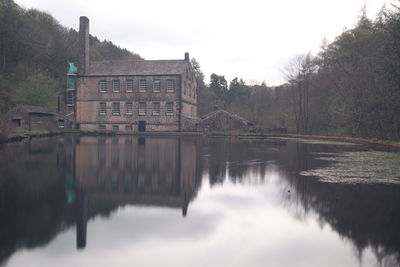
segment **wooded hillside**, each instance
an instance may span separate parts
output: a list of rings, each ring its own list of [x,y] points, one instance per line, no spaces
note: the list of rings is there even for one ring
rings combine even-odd
[[[20,7],[12,0],[1,0],[0,6],[0,114],[4,114],[11,106],[19,103],[44,106],[55,106],[57,95],[65,93],[67,62],[77,62],[78,52],[78,32],[73,29],[69,29],[59,24],[57,20],[47,13],[34,9],[24,9]],[[139,55],[119,47],[108,41],[101,41],[95,37],[90,36],[91,60],[134,59],[142,59]]]
[[[269,87],[264,84],[258,85],[248,85],[241,79],[235,78],[228,84],[223,75],[211,74],[209,87],[204,85],[204,77],[197,62],[193,62],[196,67],[199,90],[199,115],[203,115],[213,110],[216,106],[227,109],[252,121],[260,128],[286,128],[292,132],[303,134],[336,135],[395,140],[400,140],[400,5],[384,9],[380,12],[374,21],[367,18],[365,10],[361,15],[354,28],[346,30],[331,43],[325,43],[318,55],[307,54],[296,56],[287,66],[285,73],[288,82],[278,87]]]

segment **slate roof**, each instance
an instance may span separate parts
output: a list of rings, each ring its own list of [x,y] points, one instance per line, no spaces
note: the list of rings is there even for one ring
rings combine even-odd
[[[110,60],[108,61],[95,61],[91,63],[89,70],[85,75],[97,75],[101,76],[118,75],[161,75],[178,74],[182,74],[185,72],[187,65],[187,60]]]
[[[36,113],[51,114],[55,114],[56,112],[57,111],[51,108],[47,108],[45,107],[28,105],[18,104],[17,106],[12,109],[20,110],[24,110],[25,112],[32,113]]]
[[[205,121],[221,114],[234,118],[238,120],[247,125],[252,124],[250,121],[237,115],[238,114],[231,113],[227,111],[222,109],[218,109],[205,115],[201,120],[201,121]]]

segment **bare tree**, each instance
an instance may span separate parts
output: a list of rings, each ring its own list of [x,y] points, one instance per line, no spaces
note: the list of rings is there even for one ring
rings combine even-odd
[[[292,110],[294,114],[296,129],[297,133],[305,134],[309,133],[309,123],[310,118],[309,109],[309,96],[311,76],[315,72],[317,68],[312,56],[311,53],[308,53],[303,55],[299,55],[293,58],[285,69],[285,76],[287,81],[290,85],[292,98]]]

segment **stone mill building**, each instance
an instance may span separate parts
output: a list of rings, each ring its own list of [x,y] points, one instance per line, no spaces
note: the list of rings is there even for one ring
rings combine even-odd
[[[80,16],[79,43],[79,57],[77,69],[71,64],[68,75],[67,104],[70,116],[74,118],[76,128],[83,131],[145,132],[150,131],[170,132],[175,131],[195,131],[198,120],[197,115],[197,86],[188,53],[184,54],[184,59],[172,60],[130,60],[90,61],[89,52],[89,18]]]

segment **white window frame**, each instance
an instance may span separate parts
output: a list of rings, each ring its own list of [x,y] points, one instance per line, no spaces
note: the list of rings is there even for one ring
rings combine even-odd
[[[173,79],[168,79],[167,82],[167,92],[174,92],[175,90],[175,80]]]
[[[153,80],[153,92],[161,92],[161,81],[160,79],[157,79]]]
[[[165,114],[168,116],[170,116],[174,115],[174,103],[172,102],[167,102],[165,105]],[[169,110],[170,109],[172,110]]]
[[[128,93],[132,93],[133,91],[133,79],[127,79],[126,82],[126,92]]]
[[[133,115],[133,103],[131,102],[126,102],[125,105],[125,114],[128,115]],[[127,108],[130,106],[130,109]]]
[[[160,111],[161,107],[160,102],[152,102],[152,115],[157,116],[159,116],[161,112]]]
[[[112,115],[120,115],[120,109],[121,105],[120,102],[113,102],[112,105]],[[117,107],[118,105],[118,113],[115,107]]]
[[[106,115],[107,113],[107,106],[106,102],[100,102],[99,105],[99,115]],[[104,103],[104,111],[103,113],[102,106]]]
[[[146,115],[147,109],[147,103],[145,102],[139,102],[138,109],[138,114],[142,116],[145,115]]]
[[[99,83],[99,92],[102,93],[107,93],[108,88],[106,87],[108,87],[107,80],[100,80]]]
[[[147,90],[147,80],[145,79],[140,79],[139,82],[139,92],[146,92]]]
[[[58,128],[64,128],[65,126],[65,120],[61,119],[59,119],[58,122]]]
[[[120,86],[121,88],[120,80],[118,79],[114,79],[113,78],[112,83],[113,92],[120,92]]]

